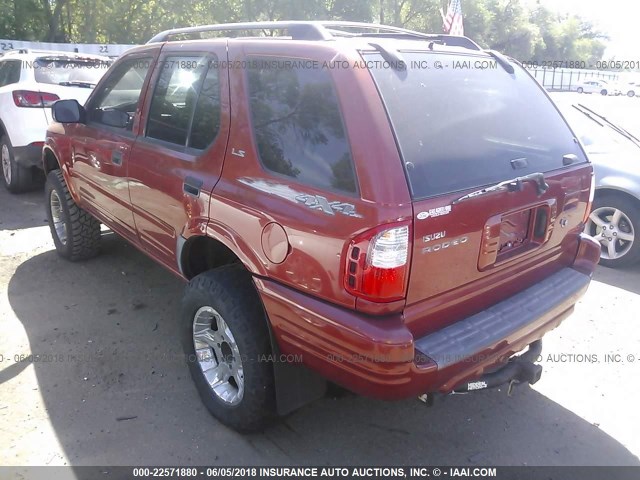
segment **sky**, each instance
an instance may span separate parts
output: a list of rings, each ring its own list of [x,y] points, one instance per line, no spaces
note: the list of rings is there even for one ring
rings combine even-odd
[[[610,59],[614,57],[618,60],[640,61],[640,0],[540,0],[544,5],[550,9],[565,13],[572,13],[592,22],[597,28],[606,33],[610,37],[604,59]],[[526,0],[533,5],[537,0]]]

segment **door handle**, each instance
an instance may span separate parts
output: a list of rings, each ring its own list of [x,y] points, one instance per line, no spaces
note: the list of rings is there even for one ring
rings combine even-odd
[[[112,155],[111,159],[113,164],[117,166],[121,166],[123,161],[123,156],[121,151],[116,150],[112,152]]]
[[[183,186],[183,191],[188,194],[195,196],[199,196],[201,188],[203,184],[203,181],[199,179],[193,177],[187,176],[184,181]]]

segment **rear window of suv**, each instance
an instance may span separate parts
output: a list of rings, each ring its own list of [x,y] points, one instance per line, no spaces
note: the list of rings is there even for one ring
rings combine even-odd
[[[98,59],[77,59],[62,57],[42,57],[35,60],[34,65],[35,81],[40,83],[71,86],[92,87],[96,85],[112,62],[103,61]]]
[[[291,61],[295,59],[250,57],[248,64],[248,81],[252,122],[259,155],[263,165],[268,170],[319,188],[351,194],[358,192],[350,149],[343,124],[337,97],[329,72],[325,70],[299,68]]]
[[[400,52],[408,68],[404,71],[392,69],[379,53],[364,54],[385,105],[393,127],[414,200],[493,184],[519,176],[563,168],[563,155],[574,154],[585,163],[586,158],[566,123],[535,81],[519,65],[513,64],[516,73],[510,74],[491,57],[484,56],[419,52]]]

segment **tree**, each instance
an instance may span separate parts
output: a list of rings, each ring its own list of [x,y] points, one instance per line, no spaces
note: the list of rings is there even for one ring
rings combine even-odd
[[[441,8],[447,9],[448,0],[153,0],[0,0],[0,38],[81,43],[143,43],[160,31],[176,27],[200,24],[250,21],[327,19],[376,22],[428,32],[442,32]],[[604,52],[606,37],[589,23],[576,16],[560,16],[539,3],[530,6],[522,0],[463,0],[465,34],[484,47],[496,49],[524,61],[582,60],[591,62],[601,59]]]

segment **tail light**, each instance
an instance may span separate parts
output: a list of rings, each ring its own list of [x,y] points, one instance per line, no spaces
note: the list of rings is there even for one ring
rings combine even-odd
[[[595,194],[595,176],[592,172],[591,177],[590,190],[588,203],[586,209],[585,214],[583,219],[583,223],[587,222],[590,215]]]
[[[14,102],[17,107],[38,108],[51,107],[55,101],[60,100],[57,95],[50,93],[44,93],[33,91],[18,90],[20,91],[13,91],[13,98]]]
[[[346,290],[353,295],[375,302],[389,302],[402,299],[406,296],[409,264],[410,240],[410,223],[402,223],[382,226],[364,233],[353,239],[349,247],[346,262],[344,280]]]

